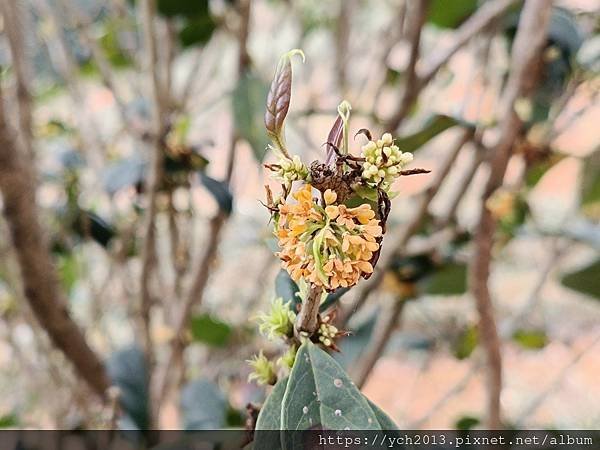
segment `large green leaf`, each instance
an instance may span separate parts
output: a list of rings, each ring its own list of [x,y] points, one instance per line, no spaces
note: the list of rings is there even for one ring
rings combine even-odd
[[[457,125],[472,127],[473,125],[467,123],[446,115],[442,115],[438,114],[433,116],[425,122],[421,130],[410,135],[398,138],[395,140],[395,144],[399,147],[401,151],[408,152],[414,152],[437,135],[450,128]]]
[[[184,387],[181,394],[181,408],[184,430],[215,430],[223,428],[225,425],[228,404],[222,393],[216,384],[207,380],[195,380]]]
[[[339,364],[328,354],[312,343],[306,342],[299,349],[283,399],[281,425],[282,430],[301,430],[314,429],[341,430],[345,429],[358,430],[380,430],[378,419],[366,400]],[[301,436],[294,433],[282,433],[283,448],[302,448]]]
[[[256,425],[256,430],[281,430],[281,422],[282,404],[288,381],[288,377],[278,380],[262,407],[259,414]]]
[[[599,283],[600,275],[600,259],[597,259],[595,262],[579,270],[565,275],[562,279],[562,284],[567,287],[581,293],[595,298],[600,300],[600,281]]]
[[[458,263],[449,263],[436,270],[426,282],[425,293],[432,295],[459,295],[464,294],[467,290],[467,268],[466,264]]]
[[[382,430],[398,430],[398,426],[394,423],[392,419],[376,405],[367,398],[365,397],[368,403],[376,417],[379,424]]]
[[[228,344],[232,335],[232,329],[229,324],[208,314],[203,314],[192,317],[191,322],[191,331],[192,337],[195,341],[204,343],[216,347],[222,347]]]
[[[241,137],[249,143],[257,160],[261,163],[264,158],[269,140],[265,131],[263,119],[264,110],[263,106],[268,93],[268,85],[261,79],[249,71],[241,77],[233,93],[233,108],[234,120],[238,131]]]
[[[428,22],[442,28],[456,28],[478,8],[478,0],[434,0],[429,7]]]
[[[83,238],[90,238],[105,248],[107,247],[116,234],[114,227],[101,217],[94,212],[81,209],[79,212],[73,223],[73,231]]]
[[[107,361],[106,366],[109,376],[112,381],[120,390],[120,405],[124,412],[119,422],[120,429],[129,430],[146,430],[148,427],[149,411],[148,392],[148,381],[146,363],[142,350],[137,347],[133,347],[118,351],[111,355]]]

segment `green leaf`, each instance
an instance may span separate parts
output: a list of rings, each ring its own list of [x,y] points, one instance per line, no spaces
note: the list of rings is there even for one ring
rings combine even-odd
[[[167,17],[181,16],[188,17],[206,15],[209,13],[209,0],[157,0],[157,9],[159,13]]]
[[[446,115],[438,115],[433,116],[427,120],[421,130],[413,134],[396,139],[395,144],[404,152],[414,152],[442,132],[454,126],[459,125],[471,128],[473,128],[473,124],[467,123]]]
[[[129,430],[144,430],[148,429],[149,409],[148,396],[149,392],[148,387],[148,379],[145,358],[142,350],[137,347],[130,348],[118,351],[111,355],[108,360],[106,366],[109,376],[112,381],[120,390],[120,405],[125,413],[119,422],[119,428]]]
[[[581,185],[581,202],[583,206],[590,206],[600,202],[600,151],[597,151],[585,159],[584,170]]]
[[[256,430],[281,430],[282,403],[288,382],[288,377],[278,380],[262,407],[259,414],[256,425]],[[265,433],[263,437],[271,437],[273,433]],[[256,448],[271,448],[267,446],[259,446]],[[279,444],[277,446],[273,448],[279,448]]]
[[[19,425],[19,420],[18,416],[14,413],[9,413],[0,417],[0,429],[13,428],[18,427]]]
[[[525,177],[525,182],[527,187],[532,188],[539,182],[549,169],[553,167],[565,157],[561,155],[555,154],[544,160],[533,164],[532,166],[527,169]]]
[[[227,215],[231,214],[233,207],[233,196],[226,183],[215,179],[207,175],[203,172],[199,172],[200,179],[205,188],[210,192],[217,202],[221,211]]]
[[[462,0],[458,1],[452,0],[433,0],[429,8],[428,22],[442,28],[456,28],[478,8],[478,0]]]
[[[470,326],[463,330],[454,342],[452,346],[453,348],[452,350],[455,357],[460,360],[468,358],[472,353],[476,347],[479,339],[478,334],[479,334],[477,328],[474,326]]]
[[[228,403],[217,385],[207,380],[195,380],[184,387],[181,394],[181,409],[184,429],[188,431],[193,430],[214,430],[221,429],[225,426]]]
[[[183,48],[189,47],[195,45],[204,45],[209,41],[213,33],[216,28],[216,24],[213,18],[208,14],[188,18],[185,22],[178,34],[179,40]]]
[[[229,324],[207,314],[203,314],[192,317],[191,322],[191,330],[193,341],[201,342],[214,347],[222,347],[228,344],[232,335],[232,329]]]
[[[443,266],[436,270],[426,282],[426,286],[424,292],[430,295],[459,295],[464,294],[467,290],[467,268],[466,264],[458,263],[450,263]]]
[[[368,403],[376,417],[381,429],[384,430],[398,430],[398,426],[394,423],[392,419],[376,405],[367,398],[365,397]]]
[[[234,91],[232,99],[234,120],[241,137],[247,141],[252,148],[255,157],[257,161],[262,162],[264,158],[269,140],[263,129],[263,111],[262,107],[265,98],[268,92],[268,86],[263,80],[250,72],[246,72],[240,79]]]
[[[289,376],[289,380],[283,400],[281,426],[282,430],[304,430],[318,428],[333,430],[349,429],[354,430],[376,430],[380,429],[379,423],[369,404],[338,363],[328,354],[312,343],[306,342],[299,349],[294,366]],[[282,433],[283,448],[301,448],[300,436],[294,433]]]
[[[526,349],[541,349],[547,345],[548,339],[545,331],[541,330],[522,330],[524,329],[515,331],[512,337],[513,341],[514,341],[522,347]]]
[[[63,287],[67,293],[70,293],[81,276],[80,265],[76,257],[73,253],[60,254],[57,259],[59,276]]]
[[[470,416],[466,415],[458,419],[455,424],[455,428],[458,430],[463,430],[465,431],[470,430],[474,428],[481,423],[480,419],[474,416]]]
[[[565,275],[562,279],[562,284],[567,287],[585,295],[600,299],[600,284],[599,280],[600,268],[600,259],[597,259],[595,262],[579,270]]]
[[[112,225],[92,211],[80,210],[73,224],[73,231],[83,238],[91,238],[103,247],[107,248],[110,242],[116,234],[116,232]]]

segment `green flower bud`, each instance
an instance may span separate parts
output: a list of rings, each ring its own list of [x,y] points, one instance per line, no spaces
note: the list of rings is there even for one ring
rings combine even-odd
[[[277,365],[290,369],[293,367],[296,357],[297,349],[295,345],[291,345],[288,349],[277,361]]]
[[[378,141],[370,141],[362,147],[362,155],[365,160],[362,169],[362,178],[366,180],[368,184],[375,188],[377,185],[388,192],[391,185],[400,174],[405,165],[412,161],[413,157],[411,153],[402,153],[397,146],[393,144],[393,139],[390,133],[385,133]]]
[[[257,384],[264,385],[268,384],[272,385],[276,383],[277,377],[274,364],[266,358],[261,350],[258,355],[252,356],[254,357],[246,362],[253,368],[253,372],[247,377],[249,382],[256,380]]]
[[[296,315],[290,308],[289,303],[284,303],[282,298],[277,298],[272,302],[270,311],[266,314],[264,313],[258,317],[259,325],[259,331],[270,339],[274,339],[280,337],[290,336],[293,332],[293,328]]]

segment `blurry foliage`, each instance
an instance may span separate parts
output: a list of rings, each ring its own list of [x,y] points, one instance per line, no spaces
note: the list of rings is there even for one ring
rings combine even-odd
[[[428,22],[441,28],[456,28],[477,9],[479,0],[465,0],[457,1],[437,0],[433,0],[429,7]]]
[[[268,84],[248,70],[240,79],[232,95],[234,121],[241,137],[249,143],[258,162],[262,162],[265,156],[269,140],[263,129],[264,125],[264,110],[263,105],[269,89]]]
[[[600,299],[600,284],[599,280],[600,276],[600,258],[589,265],[578,270],[567,274],[562,277],[562,284],[567,287],[585,295],[587,295],[596,299]]]
[[[531,330],[519,329],[513,333],[512,340],[525,349],[536,350],[540,349],[546,346],[548,342],[548,338],[544,330]]]
[[[452,351],[455,357],[460,360],[467,358],[470,356],[477,346],[479,341],[479,333],[475,325],[471,325],[462,330],[452,343]]]
[[[191,335],[193,340],[199,342],[215,347],[223,347],[227,345],[231,339],[233,330],[230,324],[223,321],[208,314],[200,314],[192,317],[190,327]]]

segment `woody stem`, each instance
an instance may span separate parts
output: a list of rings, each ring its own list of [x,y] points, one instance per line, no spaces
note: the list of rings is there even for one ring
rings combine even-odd
[[[322,287],[311,284],[306,298],[302,302],[300,312],[298,313],[295,325],[295,332],[298,338],[300,333],[307,333],[309,336],[314,334],[318,327],[318,315],[322,291]]]

